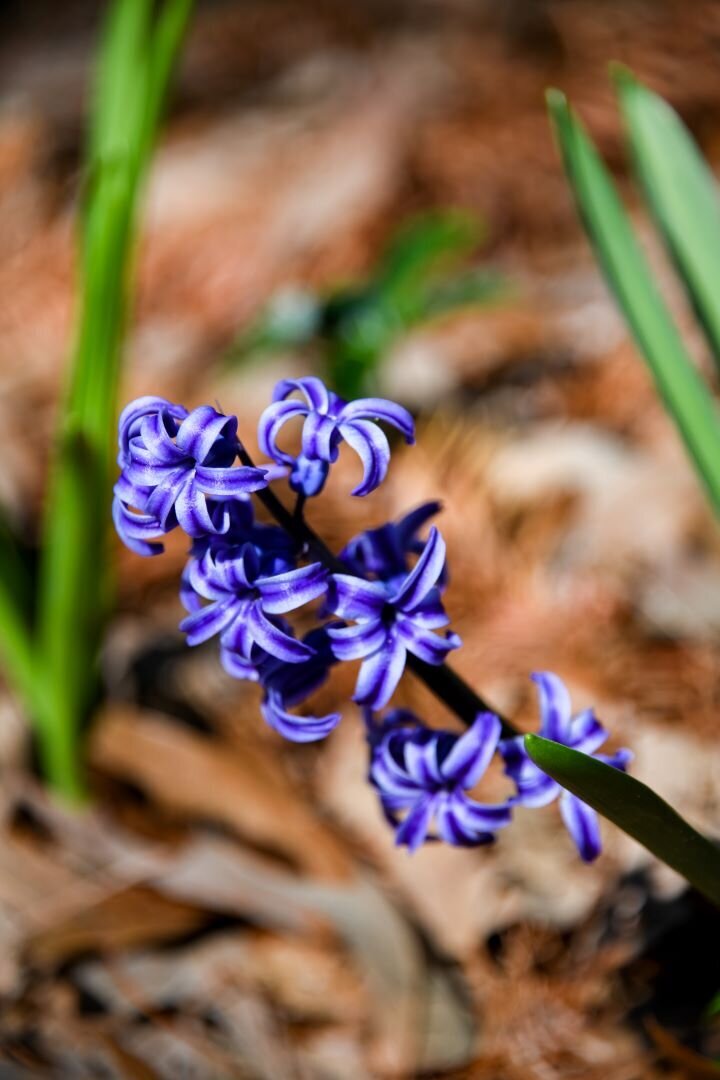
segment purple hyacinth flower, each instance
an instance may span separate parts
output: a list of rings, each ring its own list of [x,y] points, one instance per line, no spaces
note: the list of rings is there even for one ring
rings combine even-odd
[[[208,533],[223,533],[230,527],[227,502],[246,498],[248,494],[267,486],[266,470],[242,466],[232,467],[237,454],[237,418],[223,415],[210,406],[201,406],[188,413],[183,407],[155,397],[144,397],[129,404],[121,415],[119,423],[119,463],[123,471],[115,486],[113,516],[118,533],[130,548],[146,556],[163,550],[157,539],[179,525],[192,539]]]
[[[403,673],[408,652],[433,665],[440,665],[450,651],[461,646],[460,638],[450,631],[444,638],[433,631],[448,625],[449,619],[442,605],[437,585],[445,565],[445,543],[437,529],[433,526],[421,555],[412,571],[395,582],[369,581],[349,575],[334,574],[328,597],[328,608],[341,618],[355,620],[355,625],[329,629],[334,655],[340,660],[363,659],[353,697],[356,702],[374,708],[382,708],[391,698]]]
[[[307,496],[316,495],[322,490],[331,464],[337,460],[340,443],[344,440],[360,457],[363,467],[363,480],[351,493],[360,496],[367,495],[382,482],[387,472],[390,456],[387,438],[376,422],[383,421],[398,429],[408,443],[414,443],[414,422],[409,412],[401,406],[386,399],[376,398],[359,399],[348,403],[327,388],[318,377],[308,377],[295,380],[282,380],[275,387],[272,404],[262,413],[258,428],[259,444],[264,454],[280,464],[291,466],[290,485],[294,490]],[[279,448],[277,440],[283,426],[292,418],[302,418],[302,451],[297,457]],[[289,397],[297,391],[303,395],[304,401]]]
[[[316,741],[325,738],[337,725],[341,718],[341,713],[331,713],[324,716],[302,715],[290,712],[291,708],[301,704],[326,681],[331,666],[336,662],[331,650],[326,630],[321,627],[310,631],[303,639],[303,643],[314,652],[301,663],[290,665],[269,656],[261,661],[257,669],[257,676],[264,690],[261,712],[266,722],[287,740],[300,743]],[[237,655],[223,649],[222,658],[223,665],[230,674],[244,676],[237,669]]]
[[[351,573],[364,577],[377,578],[388,583],[404,577],[408,571],[408,555],[421,555],[426,542],[418,537],[418,533],[428,520],[440,512],[441,503],[433,501],[421,505],[395,522],[388,523],[378,528],[361,533],[350,541],[339,555]],[[442,590],[446,583],[446,567],[437,583]]]
[[[384,812],[396,831],[396,843],[414,851],[427,839],[439,839],[456,846],[476,846],[492,842],[496,830],[509,824],[511,817],[511,802],[487,805],[477,802],[465,793],[475,786],[486,771],[497,747],[501,731],[501,723],[497,716],[488,712],[480,713],[471,727],[463,735],[426,728],[408,711],[394,710],[378,730],[369,729],[371,752],[369,778],[379,793]]]
[[[319,563],[275,574],[262,574],[261,557],[253,544],[247,543],[237,552],[233,549],[208,549],[202,557],[190,559],[183,583],[183,602],[194,609],[180,625],[192,647],[220,634],[222,649],[238,655],[238,663],[246,664],[248,673],[243,677],[253,677],[252,668],[266,653],[288,663],[301,663],[314,654],[312,648],[291,635],[280,617],[325,593],[328,573]],[[191,599],[191,593],[210,602],[201,606]]]
[[[522,736],[501,741],[500,751],[505,762],[507,775],[515,782],[517,790],[516,803],[529,807],[543,807],[560,795],[560,810],[565,825],[583,860],[591,863],[601,852],[601,841],[598,815],[594,810],[560,785],[537,766],[526,753]],[[632,759],[632,753],[625,748],[610,756],[596,753],[608,738],[608,733],[595,716],[592,709],[584,710],[573,717],[569,692],[560,678],[549,672],[540,672],[531,675],[538,688],[541,719],[540,734],[544,737],[594,757],[598,760],[624,771]]]

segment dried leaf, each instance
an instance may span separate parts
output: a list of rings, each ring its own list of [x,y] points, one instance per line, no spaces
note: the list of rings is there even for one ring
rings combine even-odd
[[[296,792],[288,776],[266,746],[258,742],[245,744],[241,753],[232,746],[196,734],[160,714],[116,706],[105,711],[94,732],[91,753],[94,764],[136,783],[169,809],[186,819],[220,822],[258,846],[277,852],[312,874],[332,880],[341,880],[353,872],[345,850]]]

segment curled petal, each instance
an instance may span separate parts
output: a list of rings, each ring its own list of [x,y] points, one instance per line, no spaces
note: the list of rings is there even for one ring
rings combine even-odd
[[[362,619],[378,619],[387,600],[387,591],[381,583],[367,581],[350,575],[333,574],[328,601],[330,608],[339,618]]]
[[[128,478],[126,473],[122,472],[117,479],[112,492],[127,506],[132,507],[140,511],[144,511],[151,489],[140,488],[132,484]]]
[[[418,800],[417,804],[411,809],[397,830],[395,839],[398,846],[406,845],[411,853],[421,846],[426,839],[431,819],[435,806],[434,799],[430,796],[426,796]]]
[[[210,515],[205,495],[197,487],[193,474],[189,473],[187,477],[187,482],[182,485],[175,498],[174,507],[178,522],[180,526],[189,537],[201,537],[205,534],[220,531],[229,523],[227,516],[223,518],[219,528]]]
[[[311,647],[285,633],[266,618],[261,609],[259,603],[255,602],[249,609],[248,616],[248,623],[250,631],[257,645],[272,656],[289,663],[301,663],[313,655],[314,651]]]
[[[587,862],[592,862],[598,857],[602,848],[598,815],[593,809],[573,795],[564,790],[560,799],[560,809],[563,820],[569,833],[575,844],[582,859]]]
[[[147,395],[136,399],[129,403],[121,412],[118,423],[119,441],[119,450],[118,463],[122,469],[127,462],[129,453],[130,440],[139,433],[143,418],[152,414],[162,412],[176,420],[183,420],[187,415],[187,411],[182,406],[174,404],[161,397]]]
[[[195,470],[196,484],[197,488],[207,496],[217,500],[242,498],[249,493],[257,491],[267,486],[266,470],[252,467],[241,466],[232,468],[209,468],[205,466],[197,466]]]
[[[234,678],[253,681],[258,681],[259,677],[256,666],[245,658],[225,648],[221,648],[220,655],[221,664],[226,672]]]
[[[389,632],[383,647],[370,656],[363,660],[358,677],[353,699],[359,704],[377,708],[384,707],[396,689],[404,670],[406,659],[406,650],[398,635]]]
[[[260,418],[258,425],[258,443],[262,453],[276,461],[290,466],[295,460],[293,456],[281,450],[277,445],[277,438],[283,425],[290,419],[297,416],[307,416],[308,410],[307,406],[301,402],[277,400],[265,409]]]
[[[442,510],[442,504],[438,501],[429,501],[412,510],[398,521],[395,527],[399,534],[403,544],[406,548],[415,538],[418,532],[430,518],[437,515]]]
[[[339,417],[341,422],[361,420],[386,422],[400,431],[408,444],[415,443],[415,428],[414,421],[408,410],[398,404],[386,399],[376,398],[364,398],[352,401],[344,406]]]
[[[363,481],[352,490],[352,495],[365,496],[378,487],[385,477],[390,459],[390,448],[386,437],[380,428],[368,421],[358,420],[351,422],[341,423],[339,430],[346,442],[360,457],[363,467]]]
[[[262,714],[267,723],[284,737],[291,741],[302,743],[315,741],[325,738],[337,725],[341,719],[341,714],[335,713],[329,714],[323,717],[301,716],[292,714],[285,708],[281,694],[270,690],[261,706]]]
[[[192,578],[192,570],[196,560],[192,559],[187,563],[182,572],[180,582],[180,588],[179,592],[181,603],[187,612],[192,613],[198,610],[202,607],[202,601],[193,585]]]
[[[217,602],[201,608],[187,616],[180,624],[180,630],[186,633],[188,644],[194,646],[206,641],[222,631],[235,616],[236,606],[233,602]]]
[[[191,475],[183,466],[168,473],[164,480],[154,488],[148,496],[145,505],[145,512],[156,517],[168,532],[172,526],[171,522],[176,522],[175,504],[182,491],[191,482]]]
[[[410,741],[406,743],[404,753],[404,763],[410,777],[421,787],[425,787],[442,784],[443,780],[437,753],[438,744],[436,739],[432,739],[423,744]]]
[[[229,439],[236,437],[238,419],[220,414],[212,406],[204,405],[191,411],[180,425],[176,438],[176,445],[197,462],[201,464],[205,461],[217,440],[223,436]]]
[[[149,491],[167,482],[173,483],[173,478],[179,475],[187,476],[187,467],[183,465],[179,466],[171,466],[155,464],[152,460],[148,465],[131,458],[123,473],[126,479],[134,488]]]
[[[353,538],[340,553],[340,558],[348,568],[363,576],[367,574],[375,574],[386,580],[393,576],[404,575],[406,571],[405,552],[399,541],[399,537],[395,526],[391,523],[377,529],[366,531]]]
[[[307,417],[303,426],[302,441],[303,454],[309,459],[318,459],[330,463],[337,459],[337,427],[336,422],[333,418],[318,412],[311,412]]]
[[[442,773],[445,778],[454,782],[466,789],[471,788],[478,782],[488,768],[497,747],[501,732],[501,723],[498,717],[490,712],[480,712],[473,724],[457,741],[442,764]]]
[[[494,842],[494,834],[490,831],[482,831],[476,826],[468,823],[463,819],[458,801],[452,798],[440,800],[436,810],[436,820],[437,828],[440,838],[451,845],[465,847],[478,846]]]
[[[387,636],[387,628],[379,621],[369,621],[347,627],[331,628],[327,630],[334,656],[341,661],[350,661],[366,657],[374,652],[383,645]]]
[[[608,734],[606,730],[596,718],[592,709],[587,709],[578,714],[572,720],[570,724],[570,737],[568,745],[581,752],[592,754],[607,740]]]
[[[237,606],[233,619],[221,634],[221,651],[229,652],[240,658],[250,664],[254,642],[254,638],[248,622],[248,615],[250,604],[246,602],[240,602]]]
[[[411,620],[398,617],[397,630],[407,649],[421,660],[436,666],[443,663],[449,652],[460,647],[462,642],[459,636],[451,631],[444,637],[415,626]]]
[[[434,525],[430,531],[424,550],[415,566],[392,598],[392,602],[405,613],[410,614],[413,608],[422,603],[437,581],[443,571],[446,557],[446,547],[444,539]]]
[[[473,829],[483,832],[493,832],[510,824],[512,819],[512,806],[510,802],[495,804],[482,804],[468,797],[463,793],[459,793],[454,796],[454,800],[457,816],[467,829]]]
[[[141,419],[139,441],[154,462],[168,466],[176,466],[187,456],[184,450],[174,443],[172,436],[176,433],[177,425],[174,420],[161,410]],[[135,449],[134,445],[131,448],[131,455]]]
[[[538,687],[542,722],[541,731],[544,736],[554,741],[566,743],[570,735],[571,709],[570,697],[566,686],[558,676],[550,672],[536,672],[531,677]]]
[[[259,569],[259,557],[256,549],[251,543],[244,543],[237,557],[229,558],[214,558],[210,551],[207,555],[202,568],[208,579],[216,582],[222,588],[237,595],[244,595],[254,588],[255,582]]]
[[[604,763],[625,772],[635,755],[628,749],[622,748],[611,755],[599,754],[595,755],[596,759]]]
[[[294,391],[299,391],[304,395],[308,404],[314,412],[328,413],[330,405],[330,395],[322,380],[313,376],[303,378],[281,380],[276,385],[273,392],[273,402],[281,401]]]
[[[120,498],[116,495],[113,501],[112,514],[116,530],[120,538],[129,549],[142,556],[153,556],[159,554],[163,551],[163,544],[151,541],[165,534],[165,530],[155,517],[145,514],[133,513],[124,505]]]
[[[431,596],[423,602],[421,606],[415,608],[409,618],[416,627],[430,630],[444,628],[450,620],[439,598]]]
[[[416,781],[412,780],[403,768],[394,759],[387,745],[381,745],[373,757],[370,772],[370,778],[384,798],[390,796],[395,800],[402,800],[405,805],[409,805],[417,799],[420,789]]]
[[[523,736],[519,736],[501,741],[499,745],[500,752],[505,763],[505,773],[514,781],[518,793],[516,801],[520,804],[529,808],[537,808],[547,805],[557,797],[561,790],[560,785],[536,766],[525,752]]]
[[[267,577],[258,578],[255,584],[260,593],[263,610],[271,614],[281,614],[294,610],[324,594],[327,589],[328,571],[318,562],[308,566]]]

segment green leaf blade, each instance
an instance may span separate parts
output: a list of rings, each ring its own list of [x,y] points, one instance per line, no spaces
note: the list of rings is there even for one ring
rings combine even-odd
[[[127,321],[142,183],[157,134],[164,100],[192,5],[191,0],[165,0],[159,9],[149,0],[115,0],[109,11],[96,84],[96,95],[87,153],[88,177],[82,227],[79,273],[79,310],[68,391],[61,420],[47,507],[39,590],[38,655],[46,691],[43,712],[37,718],[42,752],[52,784],[74,800],[80,791],[78,752],[79,731],[97,690],[98,653],[111,590],[108,544],[113,462],[113,435],[124,333]]]
[[[562,786],[616,825],[689,881],[696,889],[720,908],[720,849],[694,829],[664,800],[639,780],[587,755],[537,735],[529,734],[524,739],[526,751],[535,764]]]
[[[661,98],[642,85],[626,69],[615,67],[614,72],[621,107],[630,139],[636,172],[651,212],[670,255],[677,267],[684,285],[706,335],[716,363],[720,372],[720,229],[720,202],[715,179],[690,134],[675,111]]]
[[[548,104],[567,175],[574,192],[580,214],[609,286],[621,309],[652,374],[660,394],[684,441],[716,513],[720,516],[720,414],[684,346],[676,327],[656,286],[614,185],[594,146],[560,92],[549,91]]]

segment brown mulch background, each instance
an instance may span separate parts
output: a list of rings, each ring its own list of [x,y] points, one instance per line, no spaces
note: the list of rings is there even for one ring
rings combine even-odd
[[[392,229],[412,212],[457,205],[480,214],[488,234],[476,261],[504,272],[513,288],[503,301],[415,332],[394,349],[383,370],[384,388],[419,411],[418,447],[396,451],[387,485],[365,501],[346,499],[358,463],[346,459],[309,519],[332,544],[440,493],[452,572],[447,606],[466,645],[452,664],[523,727],[535,722],[528,672],[543,667],[563,674],[579,707],[594,702],[614,738],[637,754],[633,771],[706,831],[718,833],[717,717],[720,700],[720,541],[692,471],[599,277],[578,225],[544,114],[543,89],[559,84],[578,106],[634,206],[606,64],[619,59],[678,107],[712,161],[720,160],[720,6],[711,2],[464,2],[460,0],[252,0],[200,4],[148,189],[124,397],[157,392],[190,405],[218,399],[250,432],[276,378],[306,370],[307,359],[293,355],[230,370],[222,361],[234,339],[277,287],[326,286],[369,270]],[[694,1053],[714,1049],[694,1023],[719,982],[699,974],[718,922],[640,848],[607,825],[605,855],[592,868],[579,864],[554,809],[522,815],[491,852],[428,847],[411,858],[396,849],[363,776],[366,762],[359,721],[348,702],[353,672],[338,672],[318,706],[344,709],[345,721],[325,744],[306,748],[284,743],[262,724],[257,692],[222,673],[214,649],[187,650],[177,629],[183,544],[173,536],[165,559],[143,561],[117,547],[119,600],[102,657],[108,696],[88,735],[93,807],[76,814],[57,806],[37,782],[25,720],[5,690],[0,700],[0,1077],[335,1080],[440,1075],[498,1080],[638,1080],[710,1075]],[[88,70],[102,4],[15,3],[3,8],[0,67],[0,501],[29,536],[36,536],[71,323],[73,242]],[[701,341],[641,212],[636,220],[700,363],[708,366]],[[399,697],[436,723],[451,721],[409,676]]]

